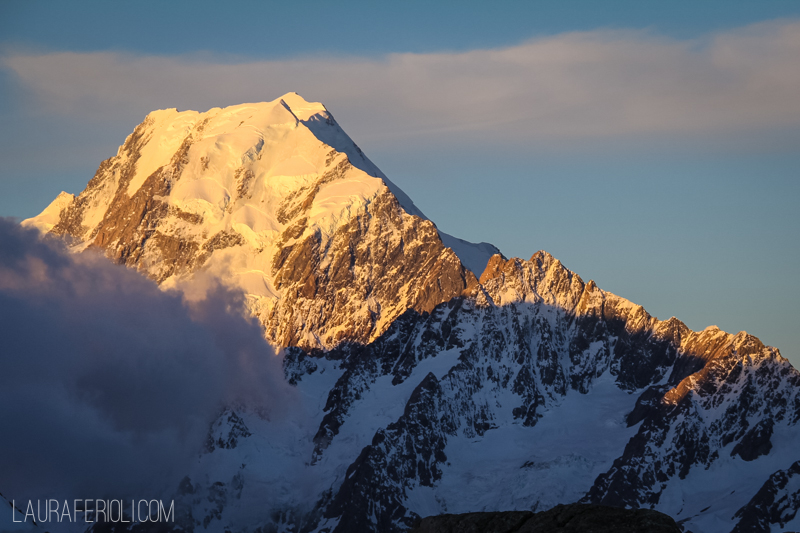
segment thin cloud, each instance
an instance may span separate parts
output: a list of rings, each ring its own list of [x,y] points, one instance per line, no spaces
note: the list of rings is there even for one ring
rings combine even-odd
[[[800,21],[772,21],[718,33],[701,40],[674,40],[641,31],[600,31],[568,33],[526,42],[513,47],[452,53],[390,54],[378,60],[358,57],[311,57],[273,61],[233,61],[204,56],[141,56],[110,52],[81,53],[9,54],[1,61],[36,98],[37,104],[49,112],[104,119],[143,115],[154,108],[203,109],[245,102],[269,100],[291,90],[326,104],[332,112],[346,118],[345,126],[354,136],[390,141],[448,133],[452,140],[479,138],[501,142],[590,137],[595,138],[658,133],[718,133],[755,128],[793,127],[800,124],[800,66]]]

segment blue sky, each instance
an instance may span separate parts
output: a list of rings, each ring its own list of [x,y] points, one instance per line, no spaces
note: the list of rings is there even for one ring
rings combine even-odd
[[[73,2],[5,1],[0,4],[0,215],[22,218],[34,215],[62,190],[79,193],[96,170],[152,108],[200,109],[275,98],[290,90],[324,103],[363,150],[443,230],[470,240],[494,242],[507,255],[527,258],[538,249],[546,249],[587,280],[638,303],[660,318],[676,315],[696,330],[715,324],[728,331],[748,330],[800,366],[800,249],[797,236],[800,228],[800,2],[625,1],[589,2],[415,2],[284,2]]]

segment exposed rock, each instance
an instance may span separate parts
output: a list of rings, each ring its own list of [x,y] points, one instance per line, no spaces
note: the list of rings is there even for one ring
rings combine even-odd
[[[707,468],[720,457],[715,450],[736,441],[731,454],[751,461],[771,450],[770,438],[774,421],[794,420],[800,374],[772,348],[768,348],[747,334],[729,335],[712,329],[691,336],[683,345],[697,353],[693,359],[703,359],[703,353],[712,355],[701,370],[682,379],[677,386],[668,391],[657,405],[651,403],[657,396],[650,392],[650,403],[639,430],[609,471],[599,477],[583,501],[622,506],[655,505],[659,503],[661,493],[676,474],[682,480],[693,467]],[[748,420],[759,420],[758,424],[750,430]]]
[[[309,346],[308,338],[311,333],[325,346],[335,346],[346,341],[363,343],[373,339],[409,308],[427,313],[437,305],[460,295],[477,284],[474,275],[463,266],[453,252],[442,244],[435,227],[431,222],[406,214],[388,190],[384,190],[367,207],[365,212],[337,230],[327,242],[316,232],[293,244],[286,244],[274,257],[275,287],[281,290],[282,297],[262,319],[269,338],[285,346]],[[365,309],[364,302],[374,302]]]
[[[787,470],[780,470],[772,474],[751,500],[743,507],[737,511],[734,517],[739,519],[735,527],[731,533],[770,533],[772,525],[777,525],[782,528],[796,517],[800,506],[800,461],[796,461]]]
[[[230,409],[225,409],[221,416],[212,424],[207,437],[206,450],[209,454],[216,449],[235,449],[240,440],[252,435],[244,421],[236,412]]]
[[[771,438],[774,424],[771,419],[765,419],[760,421],[752,429],[748,431],[736,445],[731,452],[732,456],[738,455],[746,461],[752,461],[763,455],[767,455],[772,448]]]
[[[448,514],[421,518],[410,531],[416,533],[503,533],[518,532],[523,525],[536,515],[529,511],[507,511],[503,512],[486,512],[459,514]]]
[[[324,517],[339,519],[333,533],[347,533],[353,531],[401,531],[412,525],[417,515],[408,511],[403,504],[406,494],[405,488],[418,483],[423,486],[432,487],[441,476],[440,463],[447,461],[444,452],[448,429],[452,432],[453,428],[441,414],[440,406],[442,390],[434,374],[428,374],[414,391],[406,406],[402,417],[376,434],[371,445],[364,448],[358,458],[348,469],[344,482],[326,510]]]
[[[411,531],[415,533],[606,533],[680,533],[681,529],[672,518],[660,512],[646,509],[623,509],[597,505],[575,504],[557,506],[547,511],[537,513],[522,511],[488,512],[453,515],[445,515],[423,518]]]

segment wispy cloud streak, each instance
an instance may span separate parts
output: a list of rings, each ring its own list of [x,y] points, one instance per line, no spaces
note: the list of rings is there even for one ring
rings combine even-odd
[[[719,133],[736,130],[800,125],[800,66],[800,21],[772,21],[711,35],[701,40],[674,40],[641,31],[599,31],[570,33],[534,40],[512,47],[452,53],[392,54],[377,60],[358,57],[308,57],[275,61],[234,60],[209,56],[140,56],[111,52],[81,53],[9,54],[2,57],[2,66],[10,70],[46,110],[70,115],[102,117],[124,114],[140,116],[152,109],[168,107],[199,109],[273,98],[291,90],[325,103],[334,113],[346,117],[346,128],[358,136],[367,135],[388,141],[447,132],[453,140],[477,136],[500,141],[620,136],[654,133]]]

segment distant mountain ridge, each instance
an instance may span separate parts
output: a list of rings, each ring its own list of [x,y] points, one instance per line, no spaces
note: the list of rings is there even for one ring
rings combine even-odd
[[[269,421],[243,406],[228,408],[210,428],[207,449],[175,493],[181,507],[179,527],[185,531],[402,531],[423,515],[480,511],[540,510],[575,501],[657,509],[675,518],[688,532],[799,530],[796,450],[800,449],[800,375],[776,349],[743,332],[733,335],[712,327],[695,333],[674,317],[661,322],[637,305],[586,282],[542,250],[527,260],[505,258],[490,243],[473,244],[442,233],[371,163],[322,106],[290,93],[274,101],[199,112],[156,111],[147,116],[76,198],[63,192],[43,213],[22,223],[67,238],[76,252],[92,246],[170,289],[201,272],[243,291],[269,342],[283,349],[285,378],[303,394],[303,420]]]

